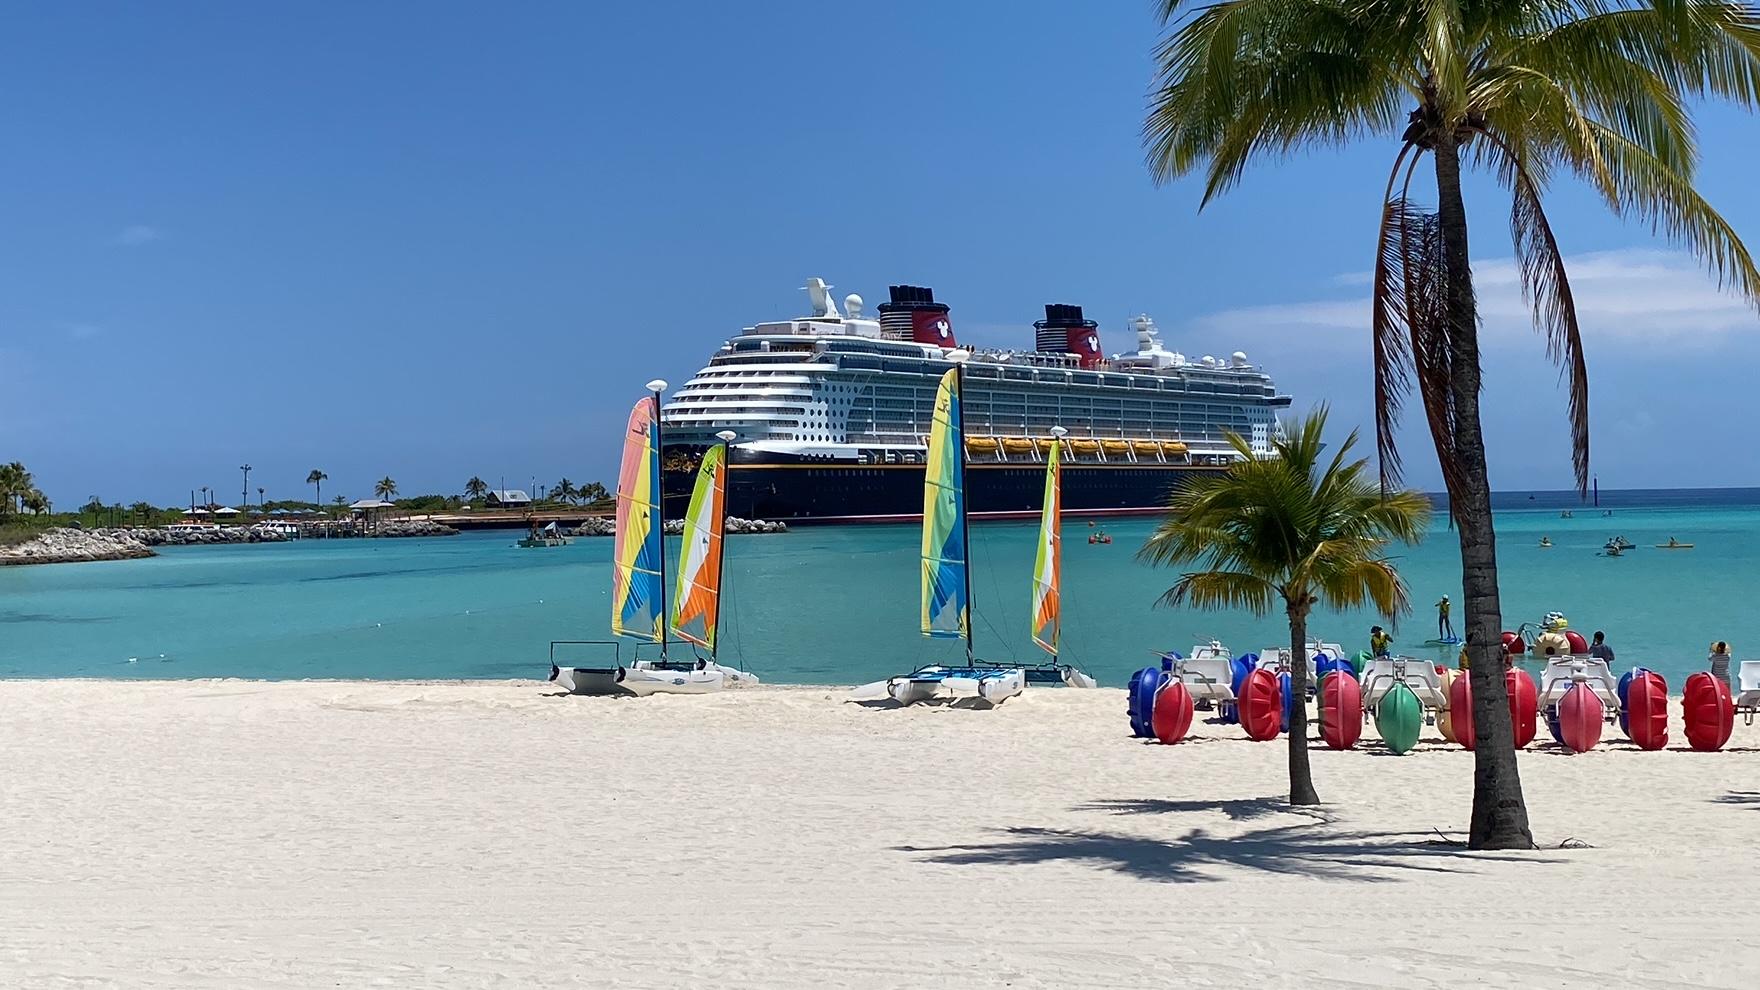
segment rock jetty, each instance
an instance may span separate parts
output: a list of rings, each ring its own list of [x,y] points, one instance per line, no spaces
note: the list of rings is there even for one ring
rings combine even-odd
[[[750,520],[731,516],[726,519],[726,533],[731,534],[749,534],[784,533],[788,531],[786,523],[778,521]],[[614,536],[615,524],[611,517],[590,517],[572,531],[576,536]],[[665,533],[673,535],[683,534],[683,520],[670,520],[665,525]]]
[[[365,534],[370,537],[388,538],[449,536],[456,535],[459,531],[452,527],[428,520],[406,520],[379,523]]]
[[[10,546],[0,547],[0,565],[38,564],[132,559],[156,556],[155,551],[125,530],[82,530],[67,528],[52,528],[29,540]]]

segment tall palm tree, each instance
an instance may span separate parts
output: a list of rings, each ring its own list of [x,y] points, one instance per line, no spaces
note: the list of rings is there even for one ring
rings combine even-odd
[[[387,476],[378,481],[375,486],[375,495],[381,499],[389,501],[394,498],[397,493],[397,486],[394,480]]]
[[[327,474],[319,469],[312,469],[308,474],[306,483],[314,485],[315,491],[315,503],[321,506],[323,501],[321,494],[321,484],[324,480],[328,480]]]
[[[1272,442],[1275,458],[1259,457],[1244,438],[1231,433],[1226,437],[1242,458],[1223,475],[1200,479],[1175,491],[1166,516],[1138,553],[1139,558],[1159,565],[1199,567],[1183,574],[1161,597],[1162,604],[1208,609],[1243,608],[1262,618],[1280,601],[1291,632],[1291,695],[1304,700],[1307,687],[1307,620],[1316,604],[1339,611],[1370,605],[1390,619],[1410,610],[1407,587],[1383,551],[1392,540],[1415,544],[1425,533],[1431,513],[1430,502],[1418,492],[1384,491],[1366,470],[1367,459],[1345,460],[1358,438],[1354,430],[1328,462],[1322,460],[1327,410],[1323,405],[1310,415],[1292,422]],[[1306,703],[1294,704],[1288,726],[1290,802],[1295,805],[1319,803],[1309,769]]]
[[[474,476],[469,479],[465,487],[465,493],[472,500],[483,498],[489,490],[487,485],[480,477]]]
[[[0,516],[12,514],[21,506],[24,498],[34,490],[34,478],[21,462],[15,461],[5,464],[0,464]]]
[[[1498,647],[1502,625],[1485,452],[1480,423],[1478,316],[1472,281],[1461,176],[1463,164],[1489,168],[1512,195],[1511,227],[1520,274],[1550,356],[1567,372],[1575,473],[1580,490],[1589,479],[1588,379],[1569,276],[1541,199],[1551,177],[1562,169],[1587,181],[1616,213],[1647,221],[1702,257],[1715,275],[1750,297],[1760,296],[1760,271],[1731,227],[1692,187],[1697,153],[1688,104],[1705,96],[1723,97],[1749,108],[1760,102],[1760,14],[1751,4],[1707,0],[1223,0],[1201,7],[1189,0],[1159,0],[1171,34],[1157,49],[1158,77],[1145,132],[1151,170],[1163,182],[1205,167],[1205,201],[1233,186],[1253,159],[1363,138],[1386,140],[1394,157],[1381,213],[1374,277],[1373,335],[1378,445],[1383,486],[1397,485],[1401,466],[1392,434],[1405,394],[1416,386],[1448,492],[1462,557],[1466,639],[1478,736],[1470,848],[1530,847],[1532,841],[1515,758]],[[1439,205],[1433,212],[1414,206],[1410,184],[1427,154]]]
[[[571,504],[577,493],[576,489],[571,480],[562,477],[551,492],[553,496]]]

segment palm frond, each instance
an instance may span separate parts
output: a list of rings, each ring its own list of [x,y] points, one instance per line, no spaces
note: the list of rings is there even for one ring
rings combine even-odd
[[[1537,188],[1529,178],[1522,162],[1490,132],[1481,132],[1507,155],[1512,191],[1511,229],[1514,251],[1527,301],[1534,314],[1536,326],[1546,336],[1548,358],[1560,367],[1561,377],[1568,377],[1568,403],[1575,477],[1580,494],[1589,487],[1589,382],[1576,306],[1564,262]]]

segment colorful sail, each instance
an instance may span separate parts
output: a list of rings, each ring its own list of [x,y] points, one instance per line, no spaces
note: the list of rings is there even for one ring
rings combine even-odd
[[[665,610],[662,570],[663,539],[660,494],[660,456],[655,398],[643,398],[632,410],[625,438],[616,499],[616,525],[613,550],[613,591],[611,625],[613,633],[661,642]]]
[[[674,604],[673,630],[681,638],[714,652],[721,582],[720,576],[725,519],[726,459],[724,446],[713,446],[703,456],[685,520]]]
[[[1047,465],[1032,593],[1032,636],[1035,644],[1055,657],[1058,651],[1060,627],[1061,536],[1060,531],[1061,495],[1060,440],[1051,444]]]
[[[936,396],[928,448],[925,483],[921,556],[922,578],[922,634],[933,637],[966,636],[968,620],[965,531],[965,502],[959,377],[957,368],[949,370],[942,378]]]

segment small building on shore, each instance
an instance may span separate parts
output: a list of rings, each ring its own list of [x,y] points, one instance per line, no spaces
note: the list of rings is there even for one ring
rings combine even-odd
[[[396,507],[392,502],[374,498],[358,500],[350,504],[349,509],[354,520],[370,529],[386,517]]]
[[[489,490],[486,499],[486,507],[491,508],[514,509],[520,509],[531,508],[532,500],[529,494],[522,490]]]

